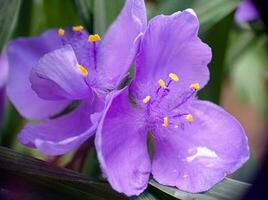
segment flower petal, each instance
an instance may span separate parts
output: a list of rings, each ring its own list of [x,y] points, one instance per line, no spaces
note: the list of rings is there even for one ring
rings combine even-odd
[[[29,78],[32,67],[36,65],[40,57],[41,57],[46,53],[60,47],[61,46],[61,42],[55,30],[49,30],[40,36],[27,39],[18,39],[13,41],[9,43],[6,49],[7,59],[8,57],[9,72],[9,76],[7,84],[7,94],[10,99],[17,109],[20,114],[29,119],[39,119],[54,115],[59,112],[63,109],[68,105],[69,101],[47,101],[42,99],[38,97],[36,93],[32,90]]]
[[[128,196],[140,194],[147,186],[148,181],[151,168],[149,156],[147,149],[147,134],[144,127],[144,119],[140,112],[130,104],[128,97],[128,92],[126,88],[115,94],[114,95],[108,105],[97,131],[96,146],[100,163],[104,173],[107,177],[111,185],[116,191],[125,193]]]
[[[231,173],[238,169],[249,157],[249,152],[247,138],[242,127],[237,120],[227,113],[221,108],[209,102],[195,100],[192,104],[189,110],[193,116],[193,123],[185,125],[184,129],[170,127],[157,130],[155,144],[155,153],[152,166],[152,172],[155,179],[160,183],[166,185],[175,186],[182,190],[189,192],[201,192],[209,189],[224,178],[226,175]]]
[[[144,0],[127,0],[120,14],[115,21],[111,26],[101,42],[98,54],[97,68],[102,75],[103,81],[107,84],[106,87],[116,87],[120,82],[122,78],[126,75],[135,56],[138,48],[138,38],[139,34],[145,30],[147,22],[146,15],[146,11],[145,7]]]
[[[180,81],[170,85],[174,87],[173,91],[178,92],[189,88],[190,84],[195,83],[199,83],[202,88],[207,82],[209,78],[209,72],[207,66],[211,59],[211,49],[199,39],[197,34],[198,34],[199,23],[197,17],[192,10],[189,9],[182,12],[178,12],[170,16],[159,15],[151,20],[142,40],[140,50],[137,56],[136,63],[136,74],[130,91],[138,98],[144,98],[148,93],[149,88],[148,88],[147,84],[154,85],[153,92],[158,86],[158,80],[162,79],[169,81],[169,73],[174,73],[179,77]]]
[[[42,57],[39,61],[37,65],[33,67],[31,78],[32,88],[41,98],[49,100],[53,100],[70,99],[74,100],[88,98],[92,97],[93,93],[87,82],[87,74],[83,74],[78,68],[79,65],[72,47],[69,45],[65,45],[64,47],[60,48],[49,53]]]
[[[4,53],[1,55],[0,56],[0,88],[5,86],[8,76],[8,63],[7,56],[5,51],[4,49]]]
[[[72,29],[68,28],[66,28],[63,36],[61,36],[63,44],[66,45],[68,44],[72,46],[74,52],[79,63],[80,64],[84,66],[87,70],[91,71],[91,72],[95,70],[94,65],[95,65],[94,61],[93,52],[93,47],[94,47],[92,43],[88,42],[88,38],[89,36],[88,32],[84,29],[80,31],[73,31]]]
[[[258,11],[252,1],[253,0],[243,0],[240,4],[235,14],[235,19],[237,23],[240,23],[254,20],[259,17],[259,15]]]
[[[2,124],[2,119],[4,111],[5,97],[5,89],[0,87],[0,129]]]
[[[98,119],[102,110],[104,105],[103,102],[98,99],[96,99],[93,103],[84,101],[81,104],[76,110],[68,114],[58,118],[50,120],[45,120],[40,123],[36,125],[29,124],[25,126],[18,136],[19,141],[23,144],[29,147],[35,148],[45,154],[50,155],[57,155],[64,154],[72,150],[77,147],[94,134],[98,123]]]

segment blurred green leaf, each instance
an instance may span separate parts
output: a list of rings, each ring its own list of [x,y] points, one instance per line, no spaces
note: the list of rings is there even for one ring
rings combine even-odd
[[[216,186],[207,192],[197,194],[193,194],[181,191],[175,188],[164,186],[160,184],[153,180],[150,181],[150,185],[178,199],[185,200],[192,200],[196,199],[201,200],[232,200],[239,199],[243,194],[250,186],[249,184],[230,179],[226,178],[225,179],[225,180],[216,185]]]
[[[30,187],[35,186],[36,188],[41,187],[39,188],[45,187],[43,189],[48,192],[55,192],[59,195],[64,195],[61,197],[68,197],[68,199],[90,199],[99,200],[108,199],[115,200],[126,199],[125,197],[115,192],[111,189],[107,183],[99,182],[81,175],[73,171],[51,165],[52,164],[21,154],[17,153],[12,150],[2,147],[0,147],[0,166],[1,174],[5,174],[7,179],[10,177],[14,179],[14,180],[18,179],[24,183],[30,185]],[[16,188],[13,188],[11,192],[16,192]],[[40,199],[43,199],[42,194],[44,193],[40,193]]]
[[[18,114],[15,108],[9,103],[7,103],[6,106],[4,117],[4,121],[3,126],[0,137],[0,145],[3,146],[7,147],[11,147],[16,139],[16,136],[19,130],[22,126],[23,125],[23,121],[22,117]],[[16,122],[16,124],[14,127],[14,122]]]
[[[252,103],[257,109],[260,114],[266,114],[267,110],[267,91],[265,87],[264,79],[268,72],[267,63],[268,63],[266,46],[262,45],[266,43],[266,38],[261,37],[242,54],[239,57],[231,66],[231,74],[232,82],[234,83],[235,91],[239,98],[247,102]]]
[[[103,0],[95,0],[94,9],[94,32],[103,35],[109,26],[116,18],[119,14],[124,4],[124,0],[111,1]]]
[[[210,78],[209,82],[204,89],[203,88],[199,94],[199,98],[212,101],[216,103],[219,103],[221,93],[222,81],[224,76],[225,56],[227,52],[228,42],[230,31],[232,27],[233,21],[233,16],[234,15],[230,14],[211,28],[206,34],[202,34],[202,39],[211,47],[212,53],[212,60],[210,64],[209,65],[210,74]]]
[[[72,0],[32,0],[33,1],[32,5],[33,6],[24,11],[26,12],[30,12],[31,14],[28,19],[29,22],[30,20],[30,35],[37,35],[50,28],[69,27],[74,25],[78,25],[82,24],[82,22],[79,17],[77,13],[75,8],[76,8]]]
[[[94,27],[93,23],[94,18],[93,13],[93,6],[94,0],[74,0],[76,7],[76,9],[81,18],[85,25],[87,29],[90,33],[93,33],[93,27]]]
[[[109,1],[105,0],[75,0],[76,5],[77,9],[85,24],[93,24],[94,22],[94,27],[90,28],[90,32],[99,33],[97,34],[103,35],[108,27],[115,19],[124,5],[124,0]]]
[[[11,35],[15,27],[17,20],[20,7],[21,3],[21,0],[7,0],[9,1],[4,0],[0,0],[0,52]]]
[[[158,0],[157,12],[152,13],[153,15],[162,14],[171,14],[175,12],[179,11],[192,7],[194,0],[176,0],[178,1],[170,0]],[[154,17],[150,15],[149,18]]]
[[[236,31],[232,30],[230,34],[230,38],[228,50],[226,57],[226,66],[227,70],[230,70],[235,62],[239,59],[241,55],[242,55],[258,41],[258,36],[256,36],[254,32],[250,31]]]
[[[193,8],[196,12],[200,22],[200,32],[201,34],[206,32],[222,20],[233,12],[236,8],[239,2],[238,0],[212,0],[214,1],[208,0],[195,0],[195,2],[193,6]]]
[[[222,20],[227,16],[231,14],[236,8],[239,2],[239,0],[188,0],[176,0],[178,1],[170,0],[158,0],[158,6],[156,6],[155,10],[157,11],[153,12],[150,12],[151,14],[149,17],[152,17],[151,15],[161,14],[169,14],[189,8],[193,8],[197,14],[198,17],[200,22],[200,33],[202,34],[206,32]]]

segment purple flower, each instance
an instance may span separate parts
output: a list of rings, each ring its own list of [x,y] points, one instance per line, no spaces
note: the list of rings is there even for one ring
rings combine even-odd
[[[195,96],[197,91],[205,85],[209,78],[209,72],[207,66],[211,59],[211,49],[198,38],[199,21],[191,9],[168,16],[160,15],[151,20],[143,36],[139,51],[136,58],[136,71],[135,76],[129,88],[124,89],[111,95],[111,99],[108,103],[99,125],[96,137],[96,147],[103,172],[114,189],[129,196],[140,194],[147,186],[150,173],[152,173],[155,180],[162,184],[176,187],[187,192],[200,192],[208,190],[228,174],[233,172],[241,166],[249,157],[248,143],[243,129],[237,120],[218,106],[210,102],[198,100]],[[154,147],[152,159],[150,159],[147,144],[148,134],[153,141]]]
[[[11,42],[6,49],[10,70],[9,78],[7,88],[7,92],[10,99],[22,116],[32,120],[42,120],[36,124],[28,123],[20,133],[18,137],[21,143],[29,147],[36,148],[44,154],[53,155],[63,154],[77,147],[86,140],[94,133],[98,123],[98,119],[103,109],[105,96],[111,91],[116,89],[121,80],[126,76],[136,52],[139,42],[140,34],[146,27],[146,14],[144,2],[141,0],[127,0],[123,9],[117,19],[111,26],[102,40],[99,35],[90,35],[84,30],[82,26],[76,26],[71,29],[50,30],[38,37],[27,39],[22,38]],[[60,114],[73,103],[79,101],[79,106],[73,111],[65,115]]]
[[[253,3],[252,0],[243,0],[240,4],[235,14],[235,19],[237,23],[241,23],[251,21],[257,19],[259,16],[258,10],[257,9]]]
[[[2,118],[3,116],[5,100],[5,88],[6,82],[8,75],[8,65],[7,61],[6,56],[5,54],[1,55],[0,56],[0,126],[1,124]]]

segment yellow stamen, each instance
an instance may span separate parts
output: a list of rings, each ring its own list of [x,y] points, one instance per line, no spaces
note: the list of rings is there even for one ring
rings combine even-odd
[[[161,78],[158,82],[160,87],[162,88],[166,88],[166,84],[165,83]]]
[[[145,104],[149,102],[151,98],[151,96],[146,96],[143,100],[144,105]]]
[[[198,90],[200,87],[199,83],[193,83],[195,84],[191,84],[190,87],[191,88],[196,89],[194,90]]]
[[[193,116],[191,114],[187,114],[189,115],[186,115],[185,119],[189,121],[190,122],[194,121],[193,120]]]
[[[179,82],[179,77],[174,73],[170,73],[169,76],[172,80],[177,82],[178,80]]]
[[[58,35],[63,36],[65,34],[65,30],[61,28],[59,28],[58,31]]]
[[[79,64],[77,64],[77,69],[83,76],[87,76],[88,74],[88,70],[83,66]]]
[[[161,124],[165,127],[167,127],[169,123],[168,117],[164,117],[163,124]]]
[[[97,34],[93,34],[95,35],[90,35],[88,38],[88,42],[97,42],[101,40],[101,37]]]
[[[73,31],[79,32],[79,31],[83,30],[84,27],[80,25],[78,26],[74,26],[72,27]]]

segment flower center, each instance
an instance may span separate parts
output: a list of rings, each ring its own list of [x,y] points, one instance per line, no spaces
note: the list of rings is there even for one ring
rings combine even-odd
[[[161,79],[158,82],[159,86],[155,92],[155,96],[150,96],[148,95],[142,100],[143,104],[146,104],[146,110],[148,117],[149,115],[150,120],[153,124],[157,123],[157,125],[161,125],[166,128],[167,127],[172,126],[175,128],[180,128],[178,127],[184,128],[186,121],[191,123],[194,119],[192,114],[188,112],[182,112],[181,106],[185,104],[189,101],[188,100],[192,98],[200,87],[199,83],[194,83],[189,86],[189,90],[184,92],[179,99],[179,101],[172,105],[167,98],[171,91],[171,84],[179,84],[179,77],[174,73],[170,73],[169,75],[168,82]]]

